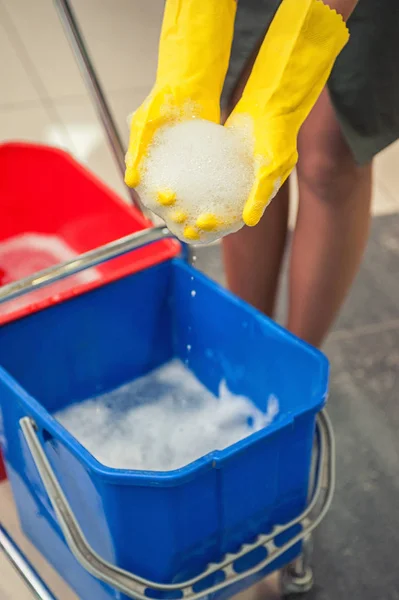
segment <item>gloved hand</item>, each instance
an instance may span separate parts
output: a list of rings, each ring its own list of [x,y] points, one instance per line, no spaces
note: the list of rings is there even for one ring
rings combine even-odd
[[[249,114],[251,119],[256,167],[256,179],[243,211],[243,221],[250,226],[257,225],[265,209],[289,175],[297,162],[297,138],[299,130],[315,103],[327,81],[336,58],[349,39],[349,33],[343,19],[320,0],[283,0],[268,31],[241,99],[226,123],[226,127],[246,127]]]
[[[125,182],[129,187],[136,187],[140,181],[140,164],[155,133],[160,126],[185,119],[200,118],[219,123],[220,119],[220,97],[228,65],[233,35],[236,9],[236,0],[167,0],[166,3],[160,40],[158,66],[155,86],[149,96],[134,114],[131,121],[130,141],[126,158],[126,167]],[[170,202],[167,194],[159,197],[160,204]]]

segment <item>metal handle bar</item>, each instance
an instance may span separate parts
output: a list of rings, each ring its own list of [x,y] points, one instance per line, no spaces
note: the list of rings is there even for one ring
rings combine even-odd
[[[207,594],[211,594],[259,572],[313,531],[325,516],[331,503],[334,491],[335,479],[335,452],[333,431],[326,413],[322,412],[318,417],[319,448],[320,462],[314,496],[305,511],[298,517],[286,524],[275,526],[270,534],[258,536],[254,543],[244,544],[238,552],[233,554],[226,554],[220,562],[211,564],[198,576],[178,584],[161,584],[147,580],[115,566],[101,558],[89,545],[73,513],[46,455],[37,435],[37,426],[31,418],[25,416],[20,422],[22,431],[56,515],[60,526],[70,550],[83,567],[95,577],[130,597],[139,600],[148,600],[147,590],[180,593],[185,600],[197,600]],[[260,547],[264,547],[267,552],[267,558],[244,572],[236,573],[233,562]],[[217,572],[223,572],[224,580],[199,592],[194,590],[194,585]],[[275,544],[275,537],[296,525],[302,525],[302,530],[283,546],[279,547]],[[311,514],[317,507],[321,499],[321,505],[317,515],[312,518]]]
[[[53,594],[45,584],[30,563],[26,557],[19,549],[13,540],[4,528],[0,525],[0,548],[23,579],[25,583],[33,594],[35,599],[42,600],[57,600]]]
[[[162,226],[158,226],[137,232],[114,241],[82,254],[71,260],[51,267],[38,272],[30,276],[4,286],[0,287],[0,304],[7,301],[11,300],[46,286],[112,259],[149,244],[161,240],[174,237],[166,227]]]

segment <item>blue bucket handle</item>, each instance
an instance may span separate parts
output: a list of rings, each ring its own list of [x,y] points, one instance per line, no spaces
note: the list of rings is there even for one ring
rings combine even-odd
[[[148,591],[157,592],[175,593],[177,598],[183,598],[187,600],[198,600],[206,594],[212,594],[236,583],[261,571],[300,541],[308,537],[324,518],[332,502],[335,484],[335,446],[333,430],[326,412],[322,411],[317,418],[318,466],[313,496],[304,512],[295,519],[284,525],[276,525],[270,533],[259,535],[253,543],[243,544],[238,552],[226,554],[220,562],[209,564],[201,574],[189,580],[176,584],[160,584],[145,579],[113,565],[98,555],[88,543],[77,521],[46,455],[37,433],[37,424],[29,417],[25,417],[20,420],[21,429],[55,513],[69,549],[79,562],[90,574],[131,598],[138,600],[149,600]],[[257,564],[244,571],[236,572],[234,563],[262,546],[267,552],[266,558]],[[277,546],[275,539],[299,524],[302,530],[282,546]],[[212,582],[199,592],[195,589],[198,584],[211,576],[222,574],[222,581]]]

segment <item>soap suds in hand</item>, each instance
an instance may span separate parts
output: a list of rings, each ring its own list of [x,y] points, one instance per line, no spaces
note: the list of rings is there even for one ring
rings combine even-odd
[[[223,381],[220,387],[219,399],[209,392],[179,360],[173,360],[148,374],[109,393],[68,407],[54,416],[94,456],[106,466],[123,469],[168,471],[182,467],[216,449],[223,449],[269,425],[278,414],[278,403],[275,397],[270,396],[266,412],[259,411],[249,399],[231,394]]]
[[[164,219],[173,233],[185,241],[183,233],[185,225],[195,225],[197,218],[202,214],[211,214],[223,223],[223,227],[201,232],[200,243],[208,243],[230,232],[235,231],[243,226],[242,211],[254,182],[255,168],[253,156],[253,142],[250,124],[240,127],[240,131],[200,119],[192,119],[162,127],[156,134],[141,167],[141,180],[137,190],[144,203],[154,212]],[[177,196],[172,208],[169,204],[163,207],[157,200],[157,193],[163,190],[170,190]],[[177,215],[173,222],[173,214]]]

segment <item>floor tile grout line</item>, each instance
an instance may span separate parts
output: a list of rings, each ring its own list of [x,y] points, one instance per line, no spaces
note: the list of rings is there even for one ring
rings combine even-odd
[[[46,93],[46,95],[41,95],[35,100],[23,100],[14,102],[0,103],[0,112],[29,109],[30,108],[35,108],[43,102],[50,102],[56,106],[58,105],[67,107],[80,104],[87,101],[91,102],[90,97],[88,93],[80,93],[68,95],[51,95]],[[118,95],[126,94],[130,93],[143,92],[143,99],[145,91],[149,88],[146,86],[133,86],[135,87],[123,88],[112,88],[105,91],[108,97],[118,97]]]
[[[19,33],[17,26],[1,0],[0,1],[0,11],[3,16],[3,22],[6,22],[6,28],[8,31],[10,42],[13,45],[14,49],[24,68],[26,73],[39,97],[36,103],[40,102],[50,120],[55,121],[68,141],[68,146],[73,148],[75,155],[77,152],[77,148],[68,128],[61,117],[57,109],[57,105],[64,103],[60,100],[52,98],[47,89],[35,66]],[[108,94],[128,93],[130,91],[139,90],[144,91],[148,86],[133,87],[108,90]],[[79,102],[85,99],[92,103],[89,95],[79,94]],[[74,60],[73,53],[70,60]]]
[[[42,107],[42,99],[38,98],[37,100],[30,100],[0,104],[0,113],[8,113],[36,109]]]
[[[40,100],[45,96],[48,95],[46,88],[37,71],[33,62],[30,58],[25,45],[19,33],[17,26],[3,2],[0,0],[0,11],[2,14],[2,20],[11,45],[12,45],[17,55],[21,62],[26,74],[34,88]]]
[[[133,94],[138,92],[143,93],[143,99],[148,93],[151,87],[146,85],[123,87],[113,87],[107,88],[102,84],[103,89],[106,96],[115,96],[132,93]],[[80,102],[84,99],[91,101],[90,95],[87,91],[85,94],[76,94],[53,96],[48,96],[48,99],[52,100],[55,104],[71,104],[75,102]],[[73,54],[71,59],[74,60]]]
[[[48,91],[45,85],[35,67],[34,63],[31,59],[22,38],[14,21],[1,0],[0,1],[0,13],[2,13],[2,20],[9,37],[10,42],[13,46],[16,53],[21,62],[24,69],[35,90],[39,97],[41,104],[50,120],[55,121],[68,140],[72,148],[76,151],[75,145],[66,126],[60,117],[56,108],[53,102],[50,98]]]
[[[376,173],[375,177],[376,187],[379,187],[383,192],[383,193],[387,195],[388,199],[396,205],[398,206],[398,212],[399,210],[399,198],[395,197],[395,195],[391,193],[390,187],[386,185],[384,180]]]
[[[394,319],[386,321],[380,323],[368,324],[352,328],[353,329],[344,329],[335,331],[330,334],[327,341],[339,341],[372,334],[384,332],[384,331],[395,330],[399,328],[399,319]]]

